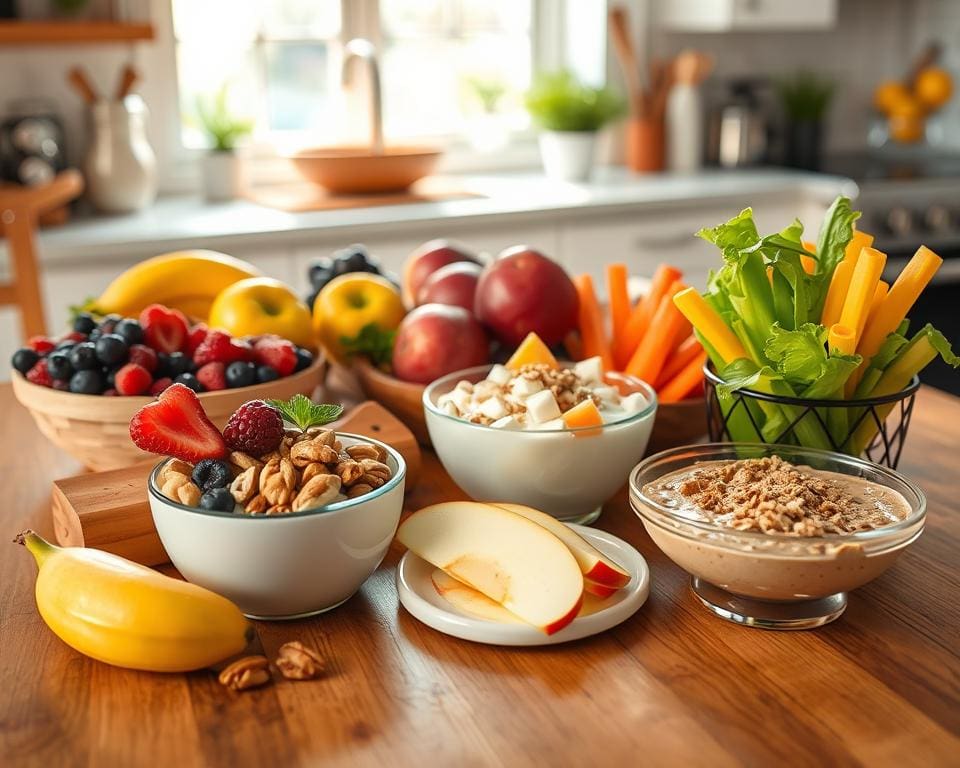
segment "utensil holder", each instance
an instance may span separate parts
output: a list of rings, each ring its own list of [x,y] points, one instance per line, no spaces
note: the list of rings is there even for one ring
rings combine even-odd
[[[630,170],[640,173],[658,172],[664,170],[665,158],[664,122],[662,118],[630,116],[627,123],[626,144],[626,153],[627,165]]]

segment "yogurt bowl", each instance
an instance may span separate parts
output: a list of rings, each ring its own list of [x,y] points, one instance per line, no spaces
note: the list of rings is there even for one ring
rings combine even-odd
[[[691,574],[691,588],[702,603],[714,613],[733,622],[769,629],[804,629],[823,625],[838,618],[847,606],[847,593],[873,580],[891,567],[905,548],[919,537],[925,524],[926,504],[923,492],[900,474],[867,461],[833,452],[783,445],[717,443],[680,447],[656,454],[639,463],[630,476],[630,502],[653,541],[672,561]],[[895,521],[868,530],[808,536],[735,529],[726,525],[694,517],[665,490],[672,479],[700,464],[777,456],[801,469],[848,483],[877,504],[895,501],[904,514]]]
[[[385,450],[392,477],[382,487],[353,499],[347,499],[318,508],[278,515],[250,515],[206,510],[177,503],[161,493],[157,479],[169,459],[164,460],[152,471],[148,484],[150,508],[160,539],[173,564],[187,580],[212,590],[234,601],[248,617],[258,619],[295,619],[329,610],[348,600],[381,563],[397,529],[402,508],[406,469],[402,456],[388,445],[365,436],[337,433],[345,447],[358,443],[373,443]]]
[[[423,402],[427,426],[433,446],[441,462],[458,486],[475,500],[524,504],[546,512],[566,522],[591,523],[599,517],[602,505],[624,485],[630,470],[644,453],[653,426],[657,405],[656,392],[646,382],[621,376],[612,385],[625,395],[638,393],[643,399],[643,407],[600,425],[581,428],[565,428],[507,429],[469,421],[446,412],[440,405],[441,398],[454,390],[460,381],[476,383],[486,378],[492,366],[481,366],[452,373],[433,382],[424,391]]]

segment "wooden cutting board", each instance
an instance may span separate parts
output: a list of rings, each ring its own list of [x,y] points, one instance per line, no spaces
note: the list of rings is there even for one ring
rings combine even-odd
[[[60,545],[93,547],[116,554],[145,565],[154,566],[170,562],[154,526],[147,495],[148,476],[158,461],[152,459],[122,469],[84,474],[55,481],[53,485],[52,510],[56,540]],[[420,474],[421,456],[416,439],[406,426],[379,404],[367,401],[353,408],[331,426],[337,430],[373,437],[391,446],[403,456],[407,466],[406,489],[414,488]]]

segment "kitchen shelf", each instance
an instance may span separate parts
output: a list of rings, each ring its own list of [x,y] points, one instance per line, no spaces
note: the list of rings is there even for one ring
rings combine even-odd
[[[152,24],[103,21],[14,21],[0,21],[0,47],[15,45],[112,43],[151,40],[155,37]]]

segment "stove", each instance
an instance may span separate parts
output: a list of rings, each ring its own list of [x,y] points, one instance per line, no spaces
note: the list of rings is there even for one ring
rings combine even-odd
[[[864,213],[857,226],[875,236],[875,247],[889,255],[884,279],[891,283],[921,243],[944,258],[943,265],[910,314],[912,331],[930,322],[945,334],[956,350],[960,348],[960,207],[960,155],[918,150],[891,150],[833,156],[827,159],[821,170],[853,179],[860,186],[860,195],[854,206]],[[922,376],[924,382],[960,396],[960,374],[939,360],[927,367]]]

